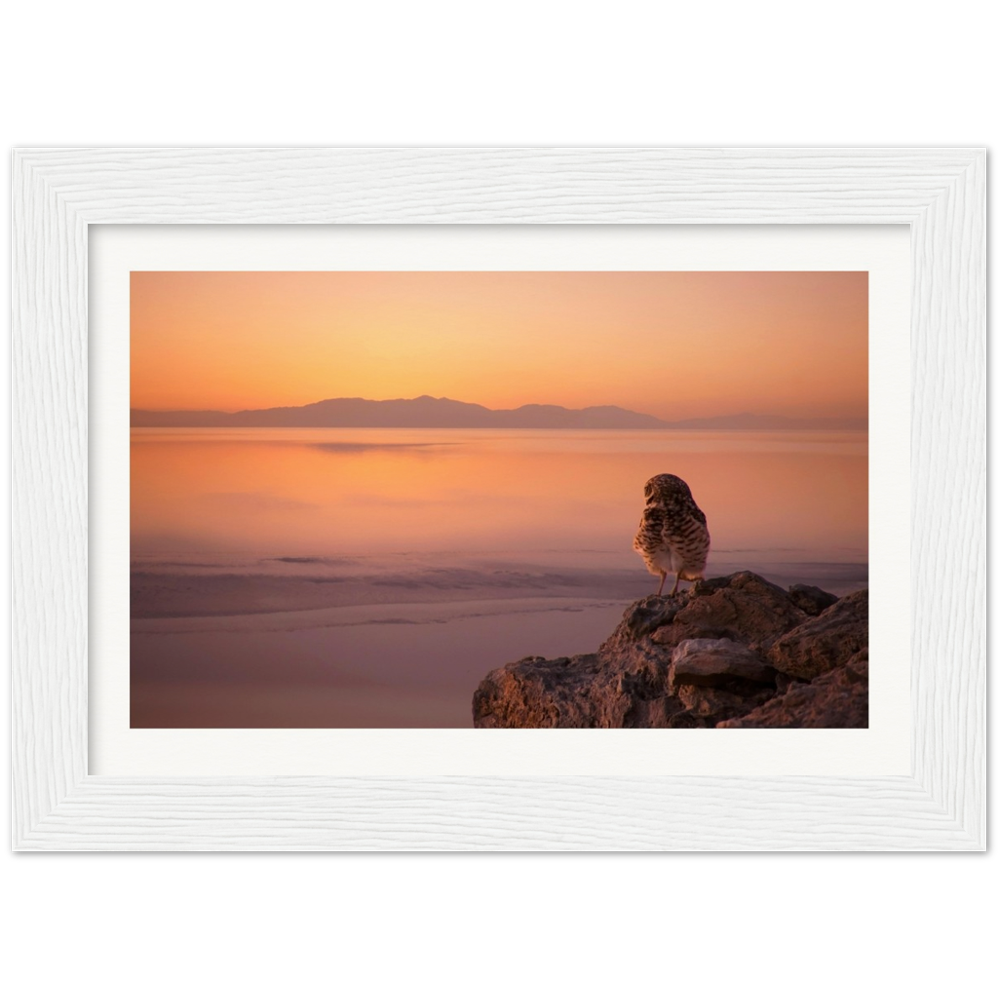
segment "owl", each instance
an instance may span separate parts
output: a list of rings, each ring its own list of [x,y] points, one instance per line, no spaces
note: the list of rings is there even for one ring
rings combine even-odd
[[[680,579],[691,581],[703,579],[710,543],[706,516],[695,503],[688,485],[679,477],[669,474],[653,476],[645,485],[645,506],[633,546],[642,556],[650,573],[661,576],[657,595],[661,594],[668,572],[676,575],[671,595],[676,594]]]

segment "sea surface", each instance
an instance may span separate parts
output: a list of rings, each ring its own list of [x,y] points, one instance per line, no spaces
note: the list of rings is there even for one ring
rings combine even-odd
[[[859,432],[585,431],[373,429],[134,429],[131,436],[132,727],[470,727],[472,693],[486,672],[527,655],[562,656],[596,650],[631,601],[655,591],[657,584],[631,546],[642,508],[642,484],[655,473],[670,472],[685,478],[708,519],[712,540],[708,576],[750,569],[782,585],[803,581],[842,595],[867,585],[868,517],[868,435]]]

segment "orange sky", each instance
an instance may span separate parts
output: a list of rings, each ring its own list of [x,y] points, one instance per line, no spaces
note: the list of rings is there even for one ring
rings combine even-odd
[[[149,409],[238,409],[301,404],[344,395],[380,399],[432,394],[503,409],[533,402],[578,406],[613,404],[667,419],[749,412],[805,417],[858,417],[867,415],[867,272],[133,272],[131,276],[131,406]]]

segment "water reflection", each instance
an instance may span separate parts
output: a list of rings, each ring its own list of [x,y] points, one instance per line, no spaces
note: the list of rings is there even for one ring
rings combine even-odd
[[[714,550],[800,550],[804,558],[827,559],[846,551],[862,555],[867,549],[867,451],[865,435],[836,433],[525,432],[372,430],[133,431],[132,530],[134,556],[163,555],[180,551],[251,551],[289,557],[441,549],[468,551],[605,548],[618,565],[632,564],[630,541],[641,507],[642,485],[652,472],[671,471],[688,481],[710,521]]]

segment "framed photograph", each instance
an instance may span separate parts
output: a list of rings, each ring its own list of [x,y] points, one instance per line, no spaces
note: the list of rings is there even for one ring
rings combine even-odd
[[[986,620],[985,152],[974,149],[33,149],[14,153],[14,848],[27,850],[985,850]]]

